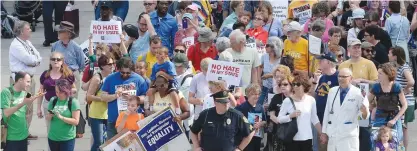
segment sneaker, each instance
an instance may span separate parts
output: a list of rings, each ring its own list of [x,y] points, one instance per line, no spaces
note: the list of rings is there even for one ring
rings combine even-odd
[[[39,137],[31,134],[29,134],[28,139],[29,140],[37,140],[38,138]]]

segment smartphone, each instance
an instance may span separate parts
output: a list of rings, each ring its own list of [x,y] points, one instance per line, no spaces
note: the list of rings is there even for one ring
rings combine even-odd
[[[30,98],[32,95],[29,93],[27,93],[26,98]]]
[[[187,18],[183,18],[185,19],[182,19],[182,25],[183,29],[189,28],[188,27],[188,25]]]
[[[53,114],[55,113],[50,110],[47,111],[51,114]]]

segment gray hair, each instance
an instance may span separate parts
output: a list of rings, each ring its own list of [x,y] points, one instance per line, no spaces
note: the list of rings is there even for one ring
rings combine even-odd
[[[339,69],[339,73],[343,71],[345,72],[350,76],[354,75],[353,74],[352,70],[348,68],[341,68],[343,69]]]
[[[283,47],[283,43],[281,39],[277,37],[269,37],[267,45],[268,44],[273,46],[273,49],[272,49],[275,53],[275,55],[279,58],[280,58],[282,53]]]
[[[230,48],[230,39],[226,37],[219,37],[218,39],[217,37],[216,44],[216,48],[218,51],[220,53],[227,49],[228,48]]]
[[[30,24],[28,22],[24,21],[18,21],[15,26],[14,30],[15,36],[20,36],[23,32],[24,28],[26,25],[30,27]]]
[[[232,39],[232,37],[235,37],[235,39],[237,43],[244,42],[246,43],[246,36],[240,29],[236,29],[232,31],[229,36],[229,39]]]
[[[319,19],[317,20],[315,20],[311,25],[311,31],[325,31],[325,22],[323,20]]]
[[[207,71],[208,70],[208,66],[211,60],[212,62],[213,59],[208,57],[206,58],[205,58],[200,62],[201,70]]]

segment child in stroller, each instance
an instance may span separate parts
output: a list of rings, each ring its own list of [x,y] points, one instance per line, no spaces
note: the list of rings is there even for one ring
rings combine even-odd
[[[405,151],[405,149],[400,139],[399,134],[396,129],[392,129],[386,126],[383,126],[379,127],[372,127],[371,137],[372,147],[372,151]]]

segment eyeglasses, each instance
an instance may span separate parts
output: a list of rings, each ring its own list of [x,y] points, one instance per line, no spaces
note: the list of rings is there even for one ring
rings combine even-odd
[[[266,47],[273,48],[275,47],[271,44],[266,44]]]
[[[371,23],[371,20],[365,19],[362,20],[367,23]]]
[[[50,61],[58,61],[56,62],[61,61],[64,59],[62,58],[50,58]]]
[[[130,72],[124,72],[120,71],[121,74],[124,75],[130,75],[132,73]]]
[[[367,53],[371,53],[372,51],[372,49],[366,49],[362,48],[362,51],[366,51]]]
[[[295,87],[295,86],[299,87],[303,84],[299,83],[293,83],[292,86]]]
[[[338,58],[342,58],[343,56],[343,54],[341,54],[337,55]]]
[[[114,65],[114,63],[107,63],[109,64],[105,64],[108,65]]]
[[[142,5],[146,6],[150,6],[154,4],[152,3],[145,3]]]
[[[288,86],[290,84],[286,83],[281,83],[277,85],[280,87],[283,86]]]
[[[177,52],[184,53],[185,53],[185,50],[179,49],[174,49],[174,52],[179,53]]]
[[[346,76],[340,75],[337,77],[345,79],[346,78],[350,77],[351,76]]]

